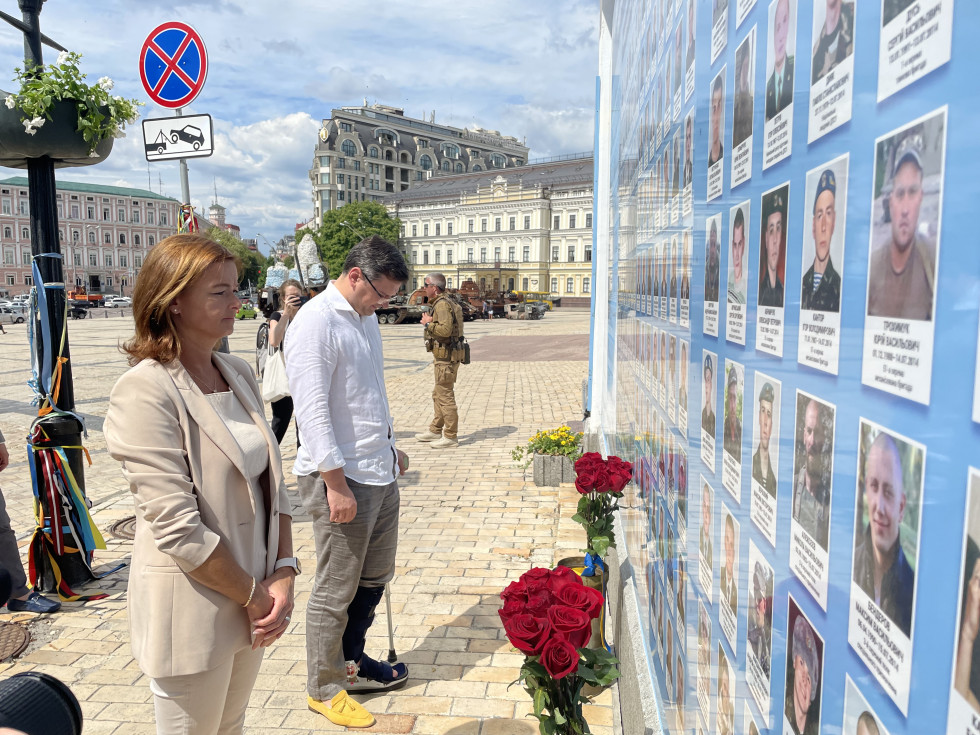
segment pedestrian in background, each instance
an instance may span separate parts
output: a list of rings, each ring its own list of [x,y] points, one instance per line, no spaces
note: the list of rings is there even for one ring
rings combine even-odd
[[[424,280],[424,287],[430,308],[421,318],[427,350],[433,354],[435,379],[435,386],[433,391],[434,417],[427,431],[414,435],[419,442],[430,442],[431,448],[440,449],[458,446],[458,414],[454,393],[459,364],[458,359],[454,360],[454,347],[457,340],[463,336],[463,317],[461,307],[446,295],[446,279],[442,273],[435,272],[427,275]]]
[[[123,346],[132,366],[113,387],[104,431],[110,454],[120,462],[134,498],[137,517],[128,590],[128,610],[133,656],[151,682],[158,735],[241,734],[247,703],[261,664],[262,650],[286,632],[293,606],[293,579],[300,569],[292,551],[290,506],[283,481],[278,443],[265,419],[261,394],[247,362],[215,351],[216,344],[234,331],[240,261],[220,244],[197,235],[171,235],[150,250],[135,285],[133,301],[135,336]]]
[[[386,585],[394,576],[400,502],[397,479],[409,465],[407,455],[396,449],[393,425],[385,385],[381,335],[375,310],[388,304],[409,277],[404,257],[395,246],[376,235],[360,241],[348,254],[340,276],[298,312],[285,340],[285,363],[301,439],[294,466],[304,507],[311,514],[318,565],[307,607],[306,630],[309,708],[340,726],[369,727],[376,721],[348,692],[384,691],[405,685],[408,677],[407,665],[374,660],[364,652],[366,635]]]
[[[11,594],[6,607],[13,612],[54,613],[62,607],[60,601],[48,599],[29,587],[20,557],[15,534],[12,529],[4,498],[0,490],[0,568],[9,574],[11,582]],[[0,434],[0,473],[9,465],[9,455],[2,432]]]
[[[287,330],[290,323],[303,303],[307,300],[302,284],[298,280],[288,279],[279,287],[279,301],[282,306],[280,310],[273,312],[269,319],[269,343],[272,348],[280,349]],[[277,440],[280,444],[286,432],[293,413],[293,400],[291,396],[286,396],[278,400],[271,402],[272,416],[271,426]]]

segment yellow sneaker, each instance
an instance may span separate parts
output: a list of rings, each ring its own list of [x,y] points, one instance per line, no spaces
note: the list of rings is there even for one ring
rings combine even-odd
[[[322,715],[336,725],[349,727],[369,727],[375,723],[375,718],[361,705],[349,697],[346,691],[341,691],[328,703],[308,697],[308,705],[309,709]]]

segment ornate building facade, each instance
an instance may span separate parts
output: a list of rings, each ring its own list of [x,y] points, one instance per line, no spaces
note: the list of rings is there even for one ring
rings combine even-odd
[[[411,262],[411,288],[417,288],[429,271],[445,272],[452,288],[470,278],[484,291],[546,291],[566,305],[586,305],[591,301],[593,182],[593,159],[590,153],[503,170],[433,176],[400,193],[388,195],[382,202],[402,223],[401,246]]]
[[[465,173],[518,167],[526,164],[528,148],[516,138],[480,128],[462,129],[406,117],[402,109],[377,104],[362,106],[333,109],[330,118],[322,121],[312,166],[309,172],[314,209],[314,223],[320,223],[324,213],[353,201],[381,201],[386,194],[400,193],[435,173]]]

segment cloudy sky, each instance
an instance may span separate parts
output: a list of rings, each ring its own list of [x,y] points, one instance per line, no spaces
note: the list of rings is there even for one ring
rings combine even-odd
[[[525,139],[532,158],[591,150],[597,49],[598,0],[296,0],[191,0],[169,4],[138,0],[47,0],[41,14],[41,31],[70,50],[83,53],[82,68],[92,82],[106,74],[116,81],[115,93],[147,101],[143,117],[166,117],[174,114],[149,102],[138,78],[139,52],[148,33],[160,23],[178,19],[192,25],[205,40],[210,64],[206,85],[184,114],[209,114],[214,118],[215,155],[189,161],[191,199],[196,208],[212,203],[216,183],[219,202],[228,208],[228,220],[240,225],[243,236],[276,240],[312,215],[309,169],[320,121],[336,107],[376,102],[403,107],[407,116],[427,118],[434,110],[436,123],[465,127],[477,125]],[[102,165],[57,172],[62,179],[145,188],[179,199],[180,188],[177,162],[145,162],[141,125],[135,125]],[[13,68],[23,63],[22,35],[0,22],[0,89],[13,90]],[[19,18],[15,1],[7,0],[0,9]],[[12,169],[0,169],[0,176],[19,175]],[[45,48],[45,58],[52,61],[57,52]]]

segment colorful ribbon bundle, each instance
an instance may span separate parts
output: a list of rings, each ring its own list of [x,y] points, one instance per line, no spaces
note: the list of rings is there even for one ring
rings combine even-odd
[[[194,214],[192,205],[188,204],[182,204],[178,211],[178,233],[193,233],[198,231],[198,224]]]

